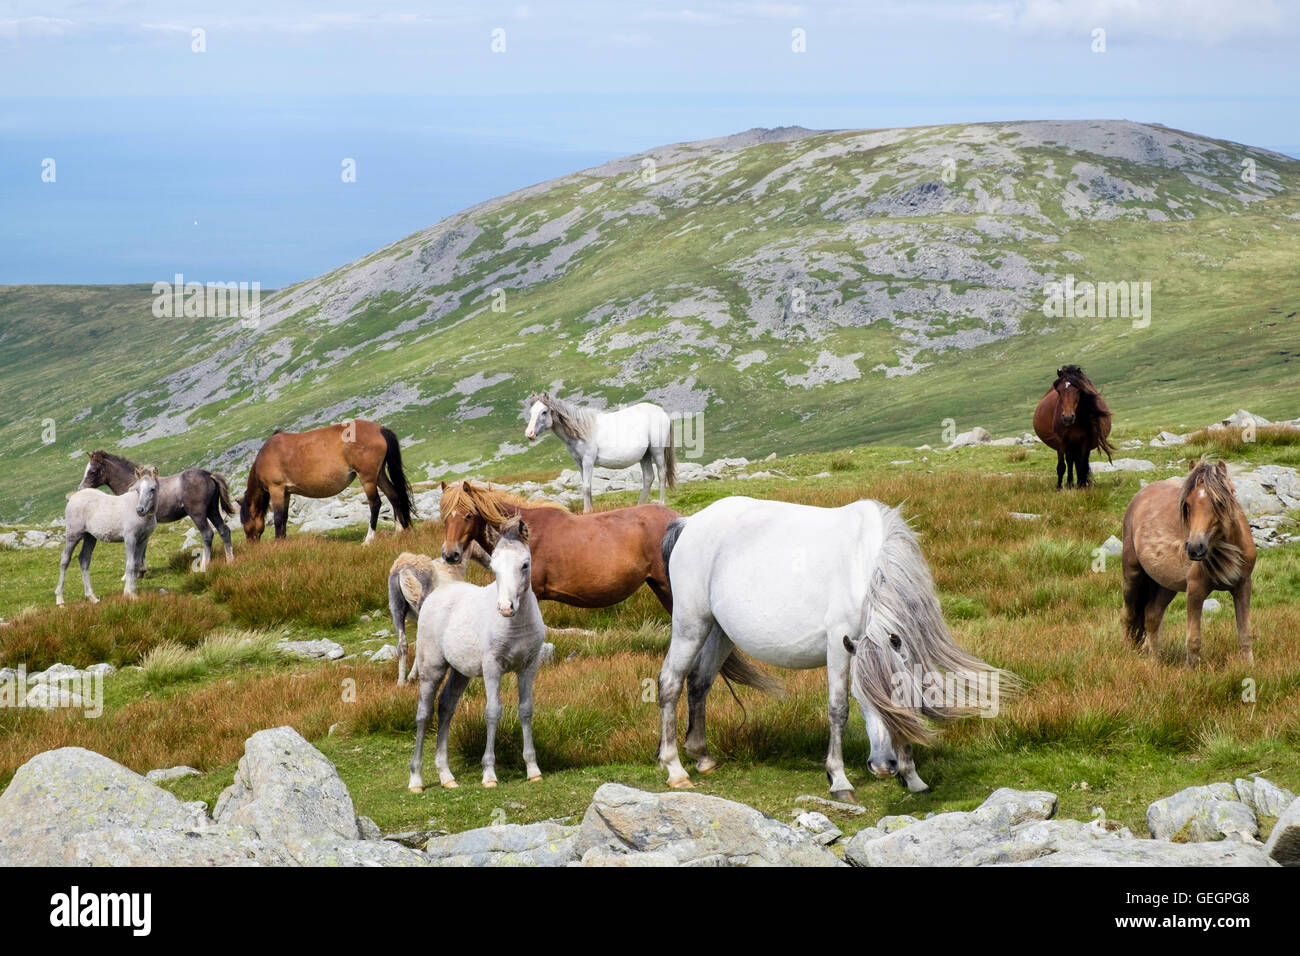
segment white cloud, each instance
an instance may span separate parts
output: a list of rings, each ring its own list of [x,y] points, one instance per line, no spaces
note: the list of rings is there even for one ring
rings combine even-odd
[[[0,19],[0,37],[13,39],[21,37],[56,37],[63,36],[76,29],[76,23],[69,19],[40,16],[32,16],[12,19]]]

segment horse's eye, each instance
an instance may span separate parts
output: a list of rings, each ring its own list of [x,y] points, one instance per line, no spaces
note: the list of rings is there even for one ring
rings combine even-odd
[[[902,639],[896,634],[892,634],[890,637],[890,643],[893,649],[897,650],[901,650],[902,646]]]

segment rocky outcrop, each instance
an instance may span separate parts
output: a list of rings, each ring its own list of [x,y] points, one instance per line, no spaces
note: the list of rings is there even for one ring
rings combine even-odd
[[[708,795],[685,793],[650,793],[612,782],[598,788],[580,826],[576,849],[585,859],[598,860],[627,853],[654,853],[676,865],[761,866],[841,866],[837,857],[805,832],[779,822],[748,806]]]

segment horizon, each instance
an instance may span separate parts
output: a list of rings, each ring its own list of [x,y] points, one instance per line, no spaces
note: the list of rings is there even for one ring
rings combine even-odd
[[[273,290],[321,275],[483,201],[654,147],[782,126],[850,130],[1011,121],[1109,119],[1149,123],[1300,157],[1300,136],[1286,119],[1300,110],[1300,69],[1291,52],[1300,36],[1300,11],[1268,0],[1153,0],[1138,7],[1104,0],[881,3],[847,9],[833,2],[738,4],[717,0],[681,5],[645,1],[611,9],[581,0],[482,7],[449,5],[427,15],[384,0],[355,13],[343,3],[282,2],[273,11],[239,0],[208,11],[204,4],[133,0],[90,14],[77,0],[16,1],[0,17],[0,194],[6,226],[0,234],[0,284],[118,285],[160,282],[179,272],[203,281],[248,281]],[[343,182],[340,168],[353,160],[356,181]]]

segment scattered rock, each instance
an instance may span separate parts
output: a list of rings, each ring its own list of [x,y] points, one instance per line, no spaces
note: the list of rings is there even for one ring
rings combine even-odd
[[[1264,848],[1264,852],[1273,860],[1284,866],[1300,866],[1300,800],[1293,800],[1279,817]]]
[[[158,783],[189,777],[201,775],[200,770],[187,766],[177,766],[172,768],[151,770],[144,775],[149,782]]]
[[[307,641],[279,641],[275,647],[287,655],[303,659],[319,659],[334,660],[341,659],[345,653],[343,647],[336,642],[326,639]]]
[[[428,858],[442,866],[561,866],[578,859],[580,855],[576,850],[577,826],[564,826],[551,820],[527,825],[507,824],[486,827],[429,839],[425,851]]]
[[[802,804],[808,804],[830,809],[836,812],[845,813],[855,816],[866,814],[866,808],[856,804],[851,804],[815,795],[804,794],[795,797],[795,803]]]
[[[1149,460],[1128,458],[1117,458],[1113,462],[1099,461],[1091,462],[1091,471],[1098,473],[1105,473],[1117,471],[1142,472],[1155,470],[1155,464]]]
[[[1122,555],[1123,549],[1123,544],[1122,540],[1112,534],[1101,546],[1105,554],[1111,557],[1118,557]]]
[[[795,815],[795,825],[807,831],[813,835],[814,840],[824,846],[830,845],[843,836],[843,831],[836,827],[828,817],[818,811],[797,811]]]
[[[982,427],[978,426],[968,431],[958,434],[947,447],[948,450],[985,444],[989,443],[991,436],[989,432]]]
[[[381,662],[390,661],[396,659],[399,654],[395,645],[385,645],[369,655],[368,660],[372,662]]]
[[[651,793],[608,782],[597,790],[584,818],[576,841],[580,856],[598,846],[608,853],[657,852],[671,856],[678,865],[698,865],[718,859],[719,865],[738,866],[756,865],[827,866],[841,865],[838,859],[804,832],[775,820],[748,806],[713,796],[689,793]]]
[[[1216,841],[1236,833],[1254,840],[1260,832],[1254,810],[1239,799],[1235,786],[1227,783],[1216,783],[1211,785],[1189,787],[1169,797],[1153,802],[1148,808],[1146,816],[1148,828],[1153,839],[1186,842]]]

